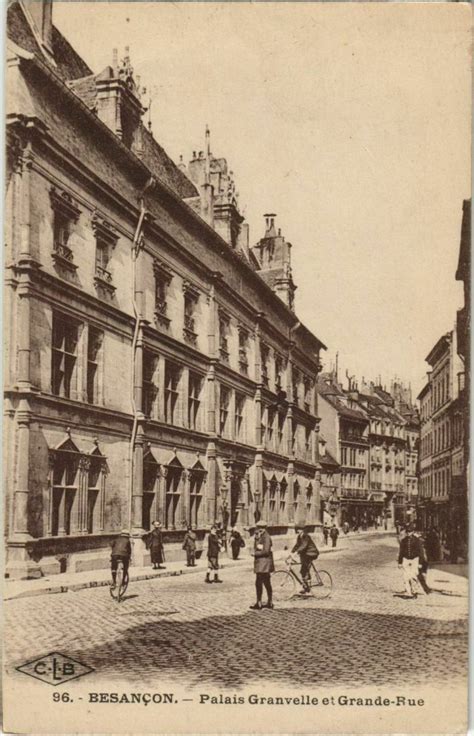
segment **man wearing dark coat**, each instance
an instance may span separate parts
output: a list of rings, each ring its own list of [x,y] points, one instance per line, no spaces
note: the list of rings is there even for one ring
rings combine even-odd
[[[222,544],[219,538],[217,528],[212,525],[208,538],[208,551],[207,555],[208,561],[208,569],[205,580],[206,583],[212,583],[210,577],[213,572],[214,574],[214,583],[222,583],[223,581],[219,579],[218,574],[219,565],[218,558]]]
[[[256,574],[256,590],[257,602],[249,608],[256,610],[262,610],[262,599],[263,587],[265,587],[267,594],[267,603],[265,607],[272,609],[273,607],[272,597],[271,574],[274,570],[274,562],[272,550],[272,540],[267,530],[267,522],[261,519],[256,523],[256,530],[254,540],[254,571]]]
[[[165,560],[161,524],[158,520],[153,523],[153,528],[150,534],[146,538],[146,543],[147,547],[150,551],[151,557],[151,562],[153,566],[153,569],[162,569],[162,564]]]
[[[319,551],[314,541],[309,533],[309,527],[303,527],[299,532],[296,543],[291,551],[292,555],[299,555],[301,563],[301,575],[303,582],[303,588],[302,593],[310,593],[310,568],[311,564],[319,555]]]
[[[197,536],[194,527],[188,526],[183,542],[183,548],[186,552],[187,559],[187,563],[186,563],[188,567],[195,566],[196,548],[196,542]]]
[[[124,529],[117,538],[112,541],[111,558],[112,588],[115,588],[116,584],[117,571],[119,561],[121,560],[123,564],[124,578],[124,582],[128,582],[128,572],[132,551],[131,547],[130,534],[128,530]]]

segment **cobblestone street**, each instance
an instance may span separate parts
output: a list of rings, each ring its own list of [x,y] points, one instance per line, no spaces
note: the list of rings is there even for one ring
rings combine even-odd
[[[235,688],[248,686],[260,679],[280,684],[364,686],[386,684],[414,685],[429,681],[449,687],[456,685],[467,675],[467,581],[444,571],[430,570],[428,580],[437,592],[411,601],[393,595],[404,588],[396,562],[396,539],[376,536],[363,539],[354,538],[349,548],[320,556],[319,566],[331,572],[335,586],[330,600],[297,599],[257,613],[248,609],[254,601],[254,578],[250,564],[222,571],[223,585],[204,585],[204,560],[200,573],[173,578],[131,583],[125,601],[116,605],[105,588],[11,600],[5,603],[6,659],[8,670],[51,651],[60,651],[95,669],[102,682],[108,677],[126,678],[132,686],[151,684],[159,671],[161,680],[192,687],[205,685]]]

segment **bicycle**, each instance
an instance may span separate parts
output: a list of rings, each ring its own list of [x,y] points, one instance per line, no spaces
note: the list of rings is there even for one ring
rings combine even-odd
[[[303,582],[299,575],[291,567],[300,564],[289,558],[285,561],[287,566],[287,570],[279,570],[272,574],[272,582],[273,596],[275,600],[280,601],[290,600],[295,594],[297,584],[304,586]],[[333,588],[333,583],[331,575],[325,570],[317,570],[313,561],[309,567],[310,579],[309,583],[312,597],[322,600],[330,596]]]
[[[128,586],[129,579],[128,572],[126,575],[124,572],[123,560],[120,559],[118,562],[116,576],[116,580],[115,587],[112,583],[109,589],[111,596],[119,603],[121,602],[124,596]]]

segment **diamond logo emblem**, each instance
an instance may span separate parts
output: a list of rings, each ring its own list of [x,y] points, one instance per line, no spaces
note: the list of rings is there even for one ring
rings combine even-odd
[[[56,686],[68,681],[84,676],[94,671],[94,669],[58,652],[52,652],[44,656],[35,659],[16,668],[16,670],[51,685]]]

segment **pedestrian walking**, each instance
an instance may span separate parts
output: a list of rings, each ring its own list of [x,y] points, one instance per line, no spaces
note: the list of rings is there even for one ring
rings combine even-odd
[[[230,535],[230,542],[232,557],[235,561],[239,558],[240,550],[245,546],[245,542],[239,531],[234,527],[232,527]]]
[[[442,556],[441,542],[440,538],[439,533],[436,527],[432,526],[428,531],[426,537],[426,550],[428,561],[429,563],[438,562],[441,560]]]
[[[420,559],[422,552],[420,540],[414,534],[414,529],[412,525],[408,525],[406,534],[400,542],[398,561],[399,568],[403,569],[403,573],[406,595],[410,598],[416,598],[418,593],[418,586],[417,582],[418,578]]]
[[[191,567],[196,566],[195,558],[196,556],[196,544],[197,536],[195,532],[195,527],[188,526],[183,542],[183,546],[182,547],[186,552],[187,561],[186,566]]]
[[[329,534],[330,530],[328,525],[325,522],[323,526],[323,531],[324,543],[327,547],[328,544]]]
[[[150,550],[151,562],[153,569],[164,569],[164,565],[161,564],[165,561],[162,530],[162,524],[158,521],[153,522],[153,529],[145,538],[146,547]]]
[[[332,542],[332,546],[334,549],[337,545],[337,540],[339,535],[339,531],[336,526],[334,523],[330,530],[330,535]]]
[[[345,535],[347,535],[349,531],[349,524],[346,520],[343,524],[343,531]]]
[[[310,580],[310,567],[313,561],[319,557],[319,551],[309,532],[310,528],[306,526],[301,529],[298,535],[296,543],[291,551],[291,555],[299,555],[301,564],[301,575],[303,583],[303,588],[301,593],[309,593],[311,589]]]
[[[223,581],[219,579],[218,575],[219,563],[218,561],[219,555],[222,545],[217,533],[217,529],[214,525],[210,530],[208,537],[208,551],[207,555],[208,563],[208,568],[205,580],[206,583],[222,583]],[[214,575],[214,580],[209,579],[213,573]]]
[[[424,541],[422,535],[419,533],[415,533],[415,536],[418,537],[420,544],[420,553],[418,573],[417,579],[421,586],[423,590],[427,595],[431,593],[431,589],[428,584],[426,579],[426,575],[428,570],[428,561]]]
[[[256,603],[249,607],[253,610],[261,610],[264,606],[273,610],[271,578],[271,573],[274,572],[274,562],[272,548],[272,540],[267,530],[267,522],[261,519],[257,522],[254,540],[254,571],[256,575]],[[265,606],[262,605],[262,596],[264,586],[267,594],[267,602]]]

